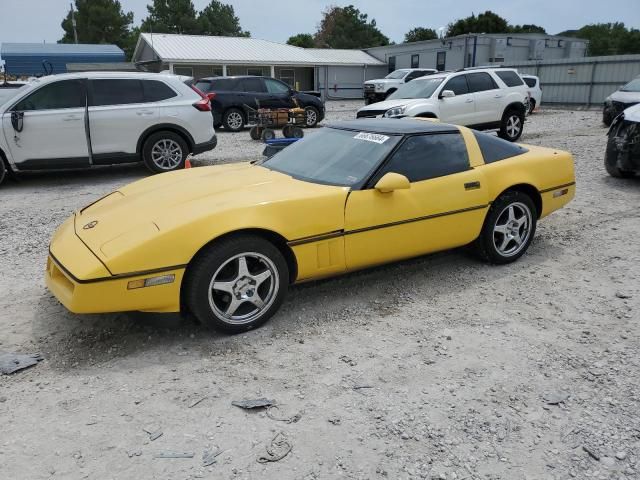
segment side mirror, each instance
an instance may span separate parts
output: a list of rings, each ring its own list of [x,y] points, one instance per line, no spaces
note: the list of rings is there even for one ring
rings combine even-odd
[[[397,173],[389,172],[382,177],[376,184],[374,188],[381,193],[390,193],[396,190],[409,189],[410,187],[410,183],[406,176]]]
[[[23,128],[24,116],[24,112],[18,111],[13,111],[11,114],[11,122],[13,127],[16,132],[22,132]]]
[[[450,90],[443,90],[440,95],[440,98],[451,98],[456,96],[454,91]]]

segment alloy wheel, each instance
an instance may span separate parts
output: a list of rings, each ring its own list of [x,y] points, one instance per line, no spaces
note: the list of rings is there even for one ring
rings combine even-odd
[[[225,261],[216,271],[212,277],[209,287],[209,304],[216,315],[220,318],[231,324],[239,325],[252,322],[264,314],[275,300],[279,287],[279,277],[275,265],[271,259],[264,255],[256,252],[246,252],[234,256]]]
[[[519,253],[527,244],[531,232],[532,216],[530,209],[524,203],[518,202],[514,202],[504,208],[502,212],[498,216],[493,229],[493,237],[494,245],[498,253],[505,257],[510,257]]]
[[[306,125],[309,127],[314,126],[317,122],[317,115],[316,111],[312,109],[308,109],[307,111],[306,109]]]
[[[172,170],[179,166],[182,161],[183,153],[181,146],[176,141],[169,139],[161,139],[154,144],[151,151],[151,158],[153,162],[159,169],[166,170]]]
[[[236,130],[240,130],[238,129],[242,128],[243,123],[243,119],[242,115],[238,112],[233,112],[229,113],[227,117],[227,123],[231,129]]]
[[[520,132],[522,127],[522,123],[520,117],[514,114],[508,118],[506,128],[507,133],[510,138],[516,138]]]

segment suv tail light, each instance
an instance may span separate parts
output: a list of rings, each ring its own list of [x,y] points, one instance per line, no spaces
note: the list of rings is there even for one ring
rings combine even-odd
[[[205,112],[209,111],[210,113],[211,109],[210,98],[195,86],[191,85],[191,88],[202,98],[193,104],[193,105],[197,110]]]
[[[213,101],[216,97],[216,93],[212,92],[208,93],[205,95],[210,99],[208,100]]]

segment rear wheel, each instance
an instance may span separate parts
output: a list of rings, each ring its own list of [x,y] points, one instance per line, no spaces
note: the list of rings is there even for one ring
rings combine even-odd
[[[223,123],[225,130],[236,132],[240,131],[244,128],[245,124],[244,116],[242,111],[236,108],[231,108],[224,113],[223,118]]]
[[[257,126],[253,126],[250,130],[250,137],[254,140],[260,140],[262,134],[262,130],[261,128]]]
[[[535,99],[531,98],[529,100],[529,114],[532,114],[534,111],[536,106],[536,102]]]
[[[270,129],[264,129],[261,136],[263,141],[271,140],[275,138],[276,136],[276,134],[274,130]]]
[[[475,243],[476,250],[480,257],[486,261],[496,264],[505,264],[515,261],[525,253],[529,246],[535,233],[537,220],[537,211],[531,198],[524,193],[517,191],[511,191],[501,195],[492,205],[487,215],[480,235]]]
[[[190,310],[199,320],[227,333],[239,333],[259,326],[268,320],[279,308],[286,294],[289,281],[289,273],[287,264],[281,252],[271,243],[260,237],[247,235],[222,240],[196,259],[190,269],[185,283],[184,298]]]
[[[189,153],[188,145],[182,137],[174,132],[167,131],[155,132],[145,141],[142,152],[143,160],[147,168],[155,173],[159,173],[173,171],[179,169],[184,168],[185,161]]]
[[[319,110],[314,107],[310,106],[305,108],[305,123],[306,127],[311,128],[315,127],[319,121]]]
[[[524,122],[524,112],[513,108],[504,113],[501,123],[501,126],[498,135],[502,138],[509,141],[514,142],[518,140],[522,134]]]
[[[283,136],[286,138],[291,138],[292,136],[292,126],[290,125],[285,125],[282,130]]]

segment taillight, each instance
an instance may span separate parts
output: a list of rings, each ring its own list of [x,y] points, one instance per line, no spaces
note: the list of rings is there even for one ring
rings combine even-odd
[[[191,88],[202,98],[192,105],[198,110],[204,112],[211,111],[210,97],[209,97],[196,87],[191,84]]]
[[[211,93],[207,93],[206,96],[210,99],[208,100],[213,101],[216,97],[216,93],[214,92],[209,92]]]

